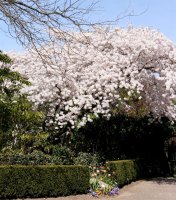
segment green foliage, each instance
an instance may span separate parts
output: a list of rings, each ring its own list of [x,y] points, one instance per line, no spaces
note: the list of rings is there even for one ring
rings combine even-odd
[[[5,54],[0,50],[0,61],[7,64],[7,63],[11,63],[12,61],[9,57],[9,56]]]
[[[86,193],[87,189],[89,186],[89,170],[87,167],[79,166],[58,166],[52,165],[54,166],[0,166],[0,199],[13,198],[24,198],[31,197],[35,198],[44,197],[51,197],[64,196],[73,194]]]
[[[84,152],[79,152],[77,156],[74,158],[74,162],[75,164],[79,164],[91,167],[92,168],[97,166],[101,164],[103,159],[97,154],[93,154]]]
[[[26,132],[26,133],[31,132],[35,132],[39,130],[41,126],[41,122],[43,117],[42,113],[35,110],[33,104],[28,100],[27,95],[21,93],[21,89],[25,86],[29,86],[30,82],[18,72],[11,71],[7,65],[12,62],[10,58],[5,54],[0,51],[0,60],[2,63],[0,70],[0,114],[1,112],[0,119],[0,149],[6,146],[8,140],[8,145],[12,145],[15,138],[16,140],[16,135]]]
[[[170,121],[166,118],[161,118],[160,122],[154,120],[150,122],[148,117],[142,118],[137,118],[129,117],[122,115],[113,116],[108,120],[102,117],[95,119],[93,123],[89,123],[75,132],[72,143],[73,146],[80,151],[86,152],[96,152],[104,156],[108,160],[126,159],[147,158],[156,159],[164,150],[164,144],[165,140],[169,137],[172,131],[170,127]]]
[[[99,180],[95,178],[91,178],[90,181],[90,186],[93,191],[95,191],[100,187]]]
[[[51,147],[50,145],[50,155],[51,155],[56,158],[59,158],[61,163],[65,165],[70,164],[74,164],[74,161],[73,160],[75,155],[73,151],[69,148],[65,146],[56,145],[52,145]],[[77,163],[80,164],[82,163]]]
[[[48,138],[49,134],[44,132],[40,132],[36,133],[24,133],[17,136],[17,138],[15,146],[16,149],[20,149],[21,153],[25,154],[29,154],[33,152],[34,151],[40,151],[44,152],[44,149],[49,146],[48,142]]]
[[[117,181],[119,186],[122,186],[131,182],[132,181],[133,181],[140,177],[141,174],[140,169],[136,162],[132,160],[120,160],[118,161],[111,161],[107,163],[107,165],[111,171],[112,170],[115,173],[117,177]]]
[[[58,164],[67,165],[74,164],[74,156],[75,156],[74,152],[67,147],[58,145],[51,145],[47,143],[48,134],[46,133],[38,133],[36,134],[25,134],[21,135],[20,140],[21,141],[17,140],[16,148],[12,149],[4,148],[2,154],[0,154],[0,164],[9,165],[19,164],[24,165],[37,165],[54,164]],[[80,164],[82,163],[77,163]]]
[[[59,157],[46,154],[45,155],[42,151],[38,151],[36,150],[29,154],[23,154],[19,152],[15,151],[10,153],[6,153],[0,154],[0,164],[3,165],[13,165],[17,164],[22,165],[40,165],[57,164],[63,164],[63,162],[61,158]]]
[[[43,117],[41,113],[42,112],[38,112],[33,109],[33,104],[28,100],[26,95],[22,94],[20,91],[24,85],[29,85],[29,82],[24,78],[17,72],[13,72],[9,70],[11,69],[6,68],[2,68],[4,69],[0,69],[0,110],[1,114],[0,119],[0,131],[4,132],[13,131],[15,130],[20,132],[25,130],[29,130],[31,127],[31,125],[36,124],[37,120]]]
[[[25,165],[38,165],[53,164],[72,165],[70,164],[78,165],[82,165],[89,166],[92,172],[93,171],[92,169],[100,164],[102,160],[99,155],[95,154],[86,153],[80,152],[78,155],[69,148],[64,146],[56,145],[49,145],[45,147],[45,151],[41,151],[34,146],[31,146],[30,150],[32,152],[25,154],[23,150],[19,149],[13,150],[12,149],[4,151],[0,156],[0,164],[3,165],[12,165],[16,164]]]

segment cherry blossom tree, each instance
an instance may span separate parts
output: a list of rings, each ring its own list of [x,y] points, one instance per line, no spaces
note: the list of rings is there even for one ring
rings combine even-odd
[[[163,115],[173,120],[176,116],[176,107],[174,103],[176,90],[175,86],[176,80],[176,50],[175,45],[160,32],[147,28],[134,28],[130,27],[127,29],[118,28],[114,29],[109,29],[101,27],[96,27],[92,32],[85,32],[84,35],[72,31],[66,40],[71,41],[69,45],[63,43],[63,48],[47,46],[47,51],[42,52],[47,60],[52,59],[52,64],[46,68],[41,60],[36,56],[29,53],[20,54],[12,53],[10,55],[14,61],[12,68],[18,71],[27,77],[32,84],[30,87],[26,87],[24,91],[28,93],[37,106],[45,110],[46,118],[44,124],[44,128],[48,128],[56,134],[68,134],[76,127],[78,128],[83,126],[88,122],[92,122],[96,117],[103,116],[109,118],[113,115],[117,115],[121,113],[138,116],[149,116],[153,119],[160,119]],[[58,55],[63,55],[57,57],[53,52],[57,50]]]

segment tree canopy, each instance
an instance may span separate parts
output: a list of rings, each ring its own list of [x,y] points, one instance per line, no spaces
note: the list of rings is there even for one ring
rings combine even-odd
[[[85,33],[84,35],[71,32],[67,39],[72,41],[70,46],[66,45],[61,49],[59,47],[54,49],[58,54],[63,56],[54,57],[52,46],[47,46],[47,51],[42,52],[46,59],[52,59],[52,64],[46,68],[37,56],[28,54],[12,55],[14,62],[12,68],[26,75],[33,85],[25,89],[31,96],[31,98],[37,105],[45,107],[45,111],[47,116],[45,123],[46,126],[51,128],[56,133],[68,133],[76,127],[80,127],[100,116],[108,118],[121,113],[125,113],[130,116],[151,116],[148,118],[159,119],[164,116],[170,119],[175,119],[176,113],[176,107],[174,103],[175,98],[176,56],[176,50],[175,45],[160,32],[146,28],[129,28],[128,30],[120,28],[110,30],[98,26],[94,31]]]

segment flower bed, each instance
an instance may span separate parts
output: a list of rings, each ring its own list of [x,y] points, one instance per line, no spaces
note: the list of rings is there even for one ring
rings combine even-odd
[[[98,197],[100,195],[108,195],[112,196],[118,194],[119,192],[119,185],[120,187],[133,181],[140,177],[140,169],[136,161],[132,160],[120,160],[118,161],[113,161],[107,162],[105,166],[95,167],[93,168],[90,181],[91,188],[90,193],[91,191],[92,196]]]

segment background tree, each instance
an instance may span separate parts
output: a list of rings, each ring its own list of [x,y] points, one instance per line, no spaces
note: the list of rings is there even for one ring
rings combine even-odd
[[[32,102],[29,101],[26,94],[21,92],[21,89],[25,86],[30,84],[28,80],[22,76],[19,72],[11,71],[9,67],[10,67],[12,61],[7,55],[0,52],[0,59],[1,63],[0,70],[0,148],[6,146],[6,143],[12,144],[16,139],[17,135],[24,133],[31,133],[40,130],[40,121],[42,118],[42,113],[35,111]]]

